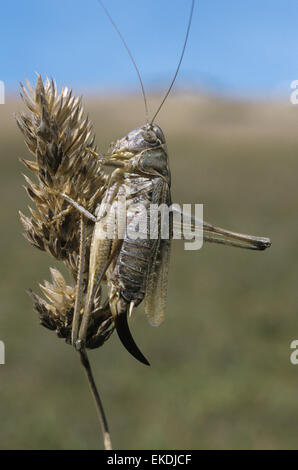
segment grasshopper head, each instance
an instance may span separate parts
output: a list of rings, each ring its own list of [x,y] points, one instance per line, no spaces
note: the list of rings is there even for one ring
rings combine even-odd
[[[160,127],[154,124],[147,124],[137,128],[130,132],[125,136],[115,142],[112,147],[111,150],[112,155],[119,154],[131,153],[133,155],[140,152],[144,150],[156,148],[165,145],[165,138],[163,133]]]
[[[168,161],[168,157],[166,143],[164,135],[160,127],[155,124],[147,124],[133,130],[124,137],[118,140],[111,148],[111,159],[119,160],[130,165],[130,171],[153,176],[162,176],[166,182],[170,185],[170,173]]]

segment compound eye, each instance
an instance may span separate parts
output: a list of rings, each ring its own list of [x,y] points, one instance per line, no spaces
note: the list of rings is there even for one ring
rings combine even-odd
[[[155,125],[154,128],[154,132],[156,136],[156,137],[159,141],[161,143],[165,143],[165,138],[162,131],[159,126]]]
[[[158,143],[158,140],[156,135],[153,131],[149,130],[146,131],[145,130],[143,136],[145,141],[151,144],[156,143]]]

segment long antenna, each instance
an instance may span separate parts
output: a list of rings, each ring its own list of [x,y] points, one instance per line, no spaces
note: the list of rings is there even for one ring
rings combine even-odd
[[[191,8],[189,18],[185,39],[182,51],[178,65],[175,73],[171,83],[162,101],[152,119],[150,124],[152,125],[156,117],[160,111],[170,92],[174,84],[180,68],[183,58],[187,43],[191,25],[192,21],[193,12],[194,8],[195,0],[192,0]]]
[[[143,84],[139,70],[137,66],[130,50],[124,38],[113,19],[106,7],[104,5],[102,1],[103,0],[98,0],[99,3],[103,9],[121,40],[129,56],[136,71],[140,84],[144,100],[146,118],[147,124],[149,119],[148,116],[148,108],[146,96]]]

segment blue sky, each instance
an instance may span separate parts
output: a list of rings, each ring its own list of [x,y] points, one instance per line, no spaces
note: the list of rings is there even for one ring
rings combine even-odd
[[[231,96],[271,98],[289,95],[291,81],[298,78],[298,0],[197,0],[189,41],[176,88],[202,88],[210,92],[221,93]],[[18,82],[26,77],[34,81],[35,71],[54,77],[59,85],[67,84],[79,92],[139,91],[136,75],[125,50],[103,11],[96,0],[12,0],[1,3],[0,53],[1,57],[0,80],[4,81],[8,91],[18,90]],[[105,0],[105,3],[130,47],[143,77],[146,89],[166,88],[170,81],[178,61],[184,38],[191,0]]]

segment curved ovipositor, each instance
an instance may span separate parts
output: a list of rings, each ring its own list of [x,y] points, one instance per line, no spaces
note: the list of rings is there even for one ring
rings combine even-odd
[[[150,366],[150,364],[138,347],[135,342],[131,334],[128,324],[127,314],[127,310],[124,312],[116,315],[114,319],[115,325],[116,330],[119,338],[123,345],[130,354],[136,359],[142,363],[146,365]]]

